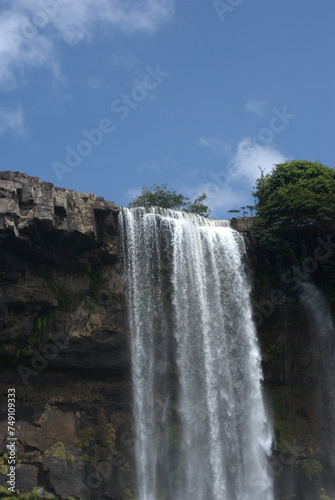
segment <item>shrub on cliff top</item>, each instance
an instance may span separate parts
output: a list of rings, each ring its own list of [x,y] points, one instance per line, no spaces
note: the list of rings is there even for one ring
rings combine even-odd
[[[275,165],[274,169],[266,175],[262,172],[256,183],[253,194],[256,200],[256,212],[257,218],[254,225],[253,232],[269,247],[279,246],[282,242],[284,237],[297,227],[304,228],[313,225],[327,230],[335,221],[335,170],[316,162],[297,160]]]
[[[204,193],[192,202],[189,198],[177,193],[176,191],[169,191],[167,188],[167,184],[165,183],[160,186],[155,183],[151,188],[143,187],[140,195],[135,198],[129,203],[129,207],[150,207],[155,206],[175,210],[184,210],[184,211],[208,217],[211,211],[208,206],[201,202],[207,201],[207,195]]]

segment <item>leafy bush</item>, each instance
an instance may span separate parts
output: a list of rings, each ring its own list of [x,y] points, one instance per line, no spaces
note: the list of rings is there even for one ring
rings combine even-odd
[[[207,199],[207,195],[204,193],[193,201],[193,202],[187,197],[174,191],[169,191],[167,188],[167,184],[165,183],[160,186],[155,183],[151,188],[143,187],[139,196],[135,198],[129,203],[129,207],[149,207],[156,206],[158,207],[176,210],[182,210],[204,216],[208,217],[211,211],[208,206],[203,203]]]
[[[319,163],[299,160],[277,164],[273,170],[266,175],[262,172],[260,177],[256,180],[256,185],[252,195],[256,198],[256,213],[258,217],[254,224],[253,233],[261,239],[266,246],[270,247],[281,246],[284,237],[297,227],[304,228],[317,225],[320,229],[328,229],[335,221],[335,170]]]

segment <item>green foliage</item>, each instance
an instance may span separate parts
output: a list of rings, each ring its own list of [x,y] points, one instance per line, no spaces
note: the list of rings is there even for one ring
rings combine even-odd
[[[60,288],[59,288],[57,296],[58,302],[60,308],[66,310],[66,311],[70,310],[71,305],[73,300],[72,297],[71,293],[67,290]]]
[[[135,500],[135,494],[131,489],[127,488],[124,491],[124,500]]]
[[[73,454],[69,453],[68,454],[67,452],[66,457],[67,462],[73,463],[74,461],[75,463],[75,456]]]
[[[128,461],[126,461],[121,465],[119,466],[119,470],[123,472],[132,472],[132,469]]]
[[[48,285],[54,292],[58,301],[58,307],[66,311],[70,311],[71,305],[73,301],[73,297],[71,294],[71,292],[61,287],[55,280],[51,279],[47,281]]]
[[[41,330],[42,326],[41,319],[41,317],[38,317],[36,320],[35,326],[37,331]]]
[[[321,487],[320,494],[321,492],[320,499],[321,500],[335,500],[335,498],[327,495],[325,494],[325,490],[322,488]]]
[[[48,339],[49,331],[54,319],[54,312],[50,312],[42,316],[38,316],[34,321],[30,336],[26,342],[30,345],[34,345],[38,343],[45,343]]]
[[[164,430],[169,441],[173,447],[177,448],[180,445],[178,428],[176,425],[168,425],[168,423],[164,421],[161,424]]]
[[[21,499],[24,500],[39,500],[46,499],[53,500],[57,498],[54,494],[46,492],[41,486],[34,487],[32,491],[28,493],[20,493],[19,490],[16,490],[16,493],[13,493],[3,486],[0,485],[0,497],[4,500],[8,499],[9,500]],[[37,492],[42,488],[43,492],[42,495]]]
[[[75,442],[75,446],[80,450],[89,446],[91,440],[94,433],[93,428],[89,427],[85,428],[78,432],[78,438]]]
[[[320,462],[318,460],[310,458],[306,458],[308,459],[299,460],[295,463],[297,467],[301,467],[304,471],[309,480],[311,480],[312,476],[315,475],[319,474],[322,470],[322,466]]]
[[[95,269],[96,270],[92,270],[91,274],[90,289],[90,295],[92,298],[97,299],[100,291],[102,287],[106,286],[106,281],[102,276],[100,271]]]
[[[228,213],[239,213],[242,211],[239,209],[231,209],[233,210],[229,210]]]
[[[255,206],[251,205],[247,205],[246,207],[249,211],[250,212],[250,216],[254,216],[255,210]]]
[[[255,208],[255,206],[247,205],[245,206],[240,207],[240,209],[236,209],[228,210],[228,213],[237,214],[239,214],[238,217],[250,217],[254,216]]]
[[[106,288],[101,294],[101,300],[106,301],[104,302],[110,301],[114,303],[116,303],[122,300],[123,298],[123,294],[115,291],[115,290],[108,288]]]
[[[59,441],[57,442],[51,446],[51,451],[53,452],[52,457],[55,458],[66,458],[66,452],[64,444],[61,442]]]
[[[201,202],[203,202],[207,200],[207,196],[204,192],[202,195],[195,199],[193,203],[189,202],[186,209],[185,210],[190,213],[194,213],[203,216],[208,217],[211,211],[208,206]]]
[[[107,435],[107,439],[106,443],[112,453],[115,454],[117,453],[116,446],[116,434],[115,429],[112,423],[107,423],[108,432]]]
[[[139,196],[135,198],[129,203],[129,207],[150,207],[155,206],[163,208],[178,210],[184,210],[184,211],[208,217],[210,213],[209,207],[203,203],[207,199],[207,195],[204,193],[193,201],[193,202],[187,197],[174,191],[169,191],[167,188],[167,184],[165,183],[160,186],[155,183],[152,187],[143,187]]]
[[[277,164],[273,170],[265,175],[261,170],[261,176],[257,179],[253,194],[256,200],[256,213],[258,217],[254,224],[253,233],[261,239],[265,245],[271,248],[278,247],[283,244],[284,237],[298,227],[317,226],[322,229],[327,229],[335,220],[335,170],[319,163],[298,160]]]

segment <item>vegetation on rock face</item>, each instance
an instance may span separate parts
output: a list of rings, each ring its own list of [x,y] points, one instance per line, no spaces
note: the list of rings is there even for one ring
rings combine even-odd
[[[167,188],[167,184],[165,183],[160,186],[155,183],[152,187],[143,187],[139,196],[135,198],[129,203],[129,207],[148,207],[157,206],[163,208],[178,210],[184,210],[184,211],[208,217],[211,211],[208,206],[203,203],[207,200],[207,195],[204,193],[193,201],[193,202],[187,197],[174,191],[169,191]]]
[[[322,468],[321,464],[318,460],[310,458],[309,458],[302,460],[298,460],[296,463],[297,467],[301,467],[304,471],[309,480],[311,480],[312,476],[315,475],[319,474],[322,470]]]
[[[320,500],[335,500],[335,498],[327,495],[326,493],[325,495],[325,490],[322,488],[321,487],[320,494],[321,492]]]
[[[93,437],[94,432],[92,427],[88,427],[88,428],[83,429],[80,431],[78,433],[79,438],[76,440],[75,445],[79,450],[81,450],[88,447]]]
[[[256,200],[256,212],[257,218],[254,223],[253,234],[261,239],[264,245],[270,248],[278,247],[283,244],[285,237],[297,228],[305,228],[309,226],[317,226],[322,229],[327,230],[335,221],[335,170],[316,162],[298,160],[277,164],[273,170],[266,175],[262,172],[256,183],[253,195]]]

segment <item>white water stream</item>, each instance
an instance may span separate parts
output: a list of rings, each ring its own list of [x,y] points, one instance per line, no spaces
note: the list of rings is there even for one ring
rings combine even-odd
[[[267,471],[267,459],[271,452],[272,432],[263,404],[261,384],[260,354],[253,323],[249,288],[243,265],[244,244],[242,236],[230,228],[228,221],[212,220],[171,210],[123,208],[119,218],[120,235],[127,291],[128,317],[131,340],[137,498],[141,500],[273,500],[272,480]]]

